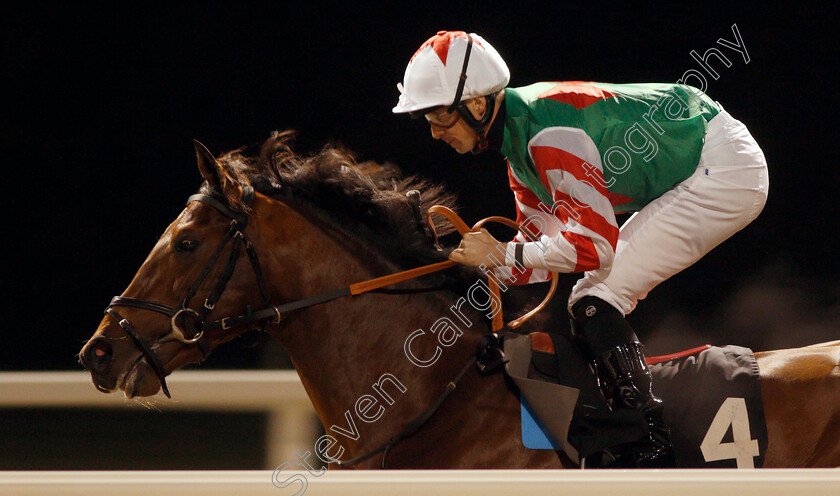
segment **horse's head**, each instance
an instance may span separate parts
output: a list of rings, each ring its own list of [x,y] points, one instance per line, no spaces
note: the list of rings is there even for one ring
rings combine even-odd
[[[434,247],[419,219],[431,204],[452,204],[454,198],[441,187],[413,178],[401,178],[389,168],[366,162],[358,164],[349,152],[330,146],[311,156],[300,156],[289,148],[291,133],[276,133],[262,145],[258,156],[248,157],[235,150],[217,159],[202,145],[196,142],[199,169],[205,181],[199,194],[190,197],[187,207],[165,231],[123,294],[112,300],[96,332],[79,355],[101,392],[123,390],[128,397],[155,395],[160,388],[168,395],[164,377],[173,370],[204,358],[214,347],[249,329],[271,325],[271,334],[288,352],[297,351],[296,365],[304,355],[317,362],[323,349],[310,346],[319,331],[351,321],[349,314],[368,315],[377,300],[369,298],[357,305],[338,301],[320,311],[304,312],[306,308],[343,297],[351,284],[406,268],[446,260],[446,255]],[[450,227],[438,224],[435,231],[444,235]],[[424,190],[423,205],[414,190]],[[335,332],[324,336],[335,344]],[[293,318],[284,316],[302,310]]]
[[[200,143],[196,142],[199,169],[207,184],[200,194],[190,197],[187,207],[164,232],[124,293],[112,300],[97,330],[81,351],[80,360],[91,373],[95,386],[103,392],[124,391],[127,397],[150,396],[162,389],[169,396],[164,378],[168,373],[189,363],[200,361],[212,348],[244,331],[251,324],[263,324],[267,319],[256,322],[245,319],[232,326],[230,319],[219,319],[215,316],[244,316],[248,314],[247,304],[259,304],[267,299],[256,252],[248,239],[256,228],[248,225],[254,194],[250,187],[239,182],[230,167],[221,163]]]

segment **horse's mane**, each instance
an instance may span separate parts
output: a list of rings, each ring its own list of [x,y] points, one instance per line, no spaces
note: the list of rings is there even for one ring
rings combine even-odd
[[[228,152],[217,159],[239,182],[251,185],[256,191],[280,200],[299,210],[302,215],[315,215],[337,229],[360,241],[399,267],[410,268],[446,260],[452,247],[438,248],[417,221],[416,210],[406,193],[417,189],[421,194],[419,213],[424,219],[429,206],[443,205],[456,210],[455,196],[440,185],[415,176],[403,177],[396,166],[368,161],[358,162],[351,152],[340,146],[328,145],[316,153],[307,155],[299,154],[291,147],[294,136],[293,131],[273,132],[271,137],[261,144]],[[444,275],[444,283],[437,277],[438,282],[461,294],[478,278],[486,279],[486,275],[473,268],[457,264]],[[505,305],[517,315],[538,300],[532,293],[508,291],[502,294]],[[455,230],[441,215],[433,219],[438,236],[443,236]],[[202,187],[203,193],[216,193],[206,183]],[[236,209],[245,208],[240,204],[229,205]]]
[[[439,261],[447,257],[434,244],[418,223],[416,210],[407,194],[410,190],[420,191],[419,212],[423,217],[430,206],[440,204],[455,209],[455,197],[442,186],[416,176],[403,177],[398,168],[390,164],[381,164],[371,161],[358,162],[350,151],[340,146],[328,145],[316,153],[307,155],[297,153],[292,149],[293,131],[273,132],[269,139],[255,147],[241,148],[227,153],[217,159],[242,183],[249,184],[257,191],[306,210],[311,214],[313,210],[335,227],[351,232],[387,258],[401,266]],[[440,217],[435,215],[436,229],[439,235],[445,235],[454,229]],[[231,205],[238,209],[242,205]]]

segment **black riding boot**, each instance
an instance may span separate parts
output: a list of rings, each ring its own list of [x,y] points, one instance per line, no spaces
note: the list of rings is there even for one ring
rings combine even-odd
[[[634,332],[619,311],[598,297],[586,296],[572,307],[575,332],[584,339],[586,347],[594,363],[600,387],[611,409],[630,409],[642,412],[648,422],[649,436],[611,449],[609,455],[614,461],[594,463],[597,466],[608,466],[614,468],[662,468],[675,467],[675,459],[668,429],[662,417],[662,402],[651,390],[651,375],[646,363],[643,348]]]

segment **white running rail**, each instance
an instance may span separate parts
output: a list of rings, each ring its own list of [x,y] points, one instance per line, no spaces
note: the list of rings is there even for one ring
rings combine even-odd
[[[154,399],[154,407],[163,411],[177,410],[238,411],[267,412],[268,416],[266,447],[268,469],[272,469],[287,460],[295,460],[294,454],[311,451],[318,431],[318,422],[308,397],[295,371],[278,370],[274,371],[186,371],[177,371],[167,379],[173,399],[168,400],[161,393]],[[96,390],[87,372],[1,372],[0,377],[0,408],[31,407],[69,408],[75,407],[129,409],[133,411],[138,408],[138,403],[125,399],[122,393],[104,394]]]
[[[124,496],[172,495],[177,496],[227,496],[243,494],[254,496],[322,495],[337,496],[406,496],[451,495],[466,496],[511,495],[536,496],[548,495],[601,496],[616,494],[624,496],[679,496],[698,495],[777,496],[782,495],[837,496],[840,485],[840,473],[837,469],[793,470],[759,470],[743,471],[729,470],[574,471],[519,470],[387,471],[332,471],[319,477],[303,472],[284,472],[282,477],[296,475],[299,481],[283,487],[272,483],[272,471],[160,471],[138,472],[124,471],[62,472],[0,472],[0,494],[11,496],[118,494]]]
[[[605,470],[531,471],[513,470],[334,471],[319,475],[307,472],[281,471],[0,471],[0,494],[4,496],[118,494],[127,496],[142,495],[205,496],[242,494],[279,496],[290,495],[370,496],[387,495],[519,495],[528,496],[552,495],[599,496],[618,493],[627,496],[721,495],[756,496],[798,495],[819,496],[840,494],[840,469],[767,470],[734,470]],[[170,386],[174,399],[156,401],[155,408],[166,410],[265,411],[271,416],[267,452],[276,456],[271,465],[294,459],[294,453],[311,450],[317,428],[311,405],[294,371],[178,371],[171,378]],[[117,395],[105,395],[95,390],[87,373],[79,372],[0,372],[0,408],[45,407],[138,408],[135,404]]]

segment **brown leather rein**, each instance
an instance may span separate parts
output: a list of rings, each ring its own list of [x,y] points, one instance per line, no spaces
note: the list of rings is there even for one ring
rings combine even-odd
[[[479,221],[470,229],[457,214],[445,206],[436,205],[429,208],[426,217],[426,221],[437,242],[437,234],[431,219],[432,214],[441,214],[455,226],[457,231],[462,235],[468,232],[477,232],[486,224],[492,222],[499,223],[521,232],[529,239],[534,240],[533,234],[529,232],[513,220],[499,216],[490,216]],[[491,330],[495,333],[505,327],[509,329],[516,329],[543,309],[555,294],[558,283],[558,274],[551,272],[551,285],[547,294],[541,303],[527,313],[504,325],[501,309],[493,315]],[[488,285],[493,294],[493,298],[501,304],[500,291],[498,284],[494,278],[488,277]],[[443,263],[456,264],[452,261]]]
[[[557,274],[551,272],[552,282],[548,293],[542,302],[533,309],[520,317],[506,324],[503,321],[501,307],[493,314],[491,326],[492,331],[484,336],[476,351],[448,383],[432,403],[404,426],[398,433],[376,448],[344,461],[336,461],[337,465],[344,467],[351,467],[382,452],[381,468],[385,470],[387,457],[391,448],[404,439],[411,436],[419,430],[438,409],[468,371],[477,363],[482,374],[491,373],[506,361],[500,347],[504,329],[514,330],[539,312],[552,298],[556,290],[558,282]],[[517,230],[533,240],[534,236],[514,221],[503,217],[493,216],[480,220],[470,229],[456,213],[444,206],[436,205],[429,208],[425,221],[437,243],[438,236],[430,217],[434,214],[440,214],[449,220],[460,234],[477,231],[490,222],[500,223]],[[393,274],[353,285],[357,294],[391,284],[400,282],[454,266],[456,262],[446,261]],[[494,278],[487,276],[487,283],[492,293],[492,298],[501,306],[500,289]],[[490,364],[488,356],[495,350],[499,358]]]
[[[248,314],[247,319],[243,317],[230,317],[219,321],[224,329],[239,327],[270,318],[278,323],[285,313],[323,303],[346,296],[356,296],[395,284],[447,269],[456,265],[454,261],[443,261],[352,284],[346,288],[342,288],[311,297],[275,306],[269,306],[262,310]],[[505,217],[493,216],[480,220],[471,229],[453,210],[441,205],[436,205],[429,208],[425,220],[437,243],[437,233],[431,218],[434,213],[443,216],[452,223],[460,234],[477,231],[490,222],[500,223],[520,231],[530,238],[534,237],[514,221]],[[556,274],[552,273],[552,282],[548,292],[542,302],[529,312],[506,324],[503,321],[501,309],[493,315],[491,328],[494,333],[504,328],[516,329],[540,311],[551,300],[556,290],[558,281]],[[488,285],[495,301],[501,302],[499,285],[492,277],[488,277]]]
[[[198,201],[212,207],[231,221],[228,232],[178,308],[161,303],[124,296],[114,296],[106,310],[133,341],[159,378],[162,391],[170,398],[165,379],[167,372],[152,346],[156,342],[149,342],[142,338],[130,321],[122,316],[114,307],[131,307],[160,313],[171,317],[171,329],[161,340],[177,340],[187,344],[197,344],[205,356],[209,350],[206,344],[206,331],[248,327],[257,324],[266,325],[269,321],[279,323],[284,314],[347,296],[355,296],[453,267],[457,262],[444,261],[356,283],[349,286],[310,297],[275,306],[269,304],[257,253],[244,232],[250,216],[247,211],[233,211],[213,195],[197,194],[188,198],[188,203]],[[492,276],[486,278],[493,299],[499,306],[492,316],[491,332],[485,336],[478,350],[447,385],[434,402],[404,427],[400,432],[378,448],[347,461],[337,461],[340,466],[351,466],[384,451],[382,462],[383,469],[389,449],[418,430],[438,408],[473,364],[478,363],[484,373],[494,370],[503,362],[503,356],[490,366],[484,362],[492,349],[500,352],[501,329],[513,330],[538,313],[554,295],[558,282],[557,274],[552,272],[552,282],[548,293],[542,302],[530,311],[507,324],[503,323],[499,285]],[[241,245],[245,247],[263,299],[263,308],[257,311],[215,320],[206,320],[223,292],[234,270]],[[456,213],[444,206],[436,205],[429,208],[425,221],[436,243],[439,239],[430,216],[438,214],[449,220],[460,234],[479,230],[489,222],[500,223],[519,231],[532,240],[534,236],[510,219],[494,216],[480,220],[470,229]],[[199,311],[192,310],[189,303],[229,242],[233,245],[225,269]],[[253,188],[244,187],[243,202],[250,207],[254,196]],[[181,314],[187,315],[187,328],[182,330],[177,321]]]
[[[105,311],[115,318],[120,326],[131,338],[146,358],[161,382],[161,387],[166,397],[170,396],[165,380],[167,373],[152,347],[153,343],[144,340],[131,323],[118,312],[114,307],[132,307],[161,313],[171,318],[171,330],[162,338],[178,340],[186,344],[197,344],[205,356],[209,350],[206,345],[206,332],[251,326],[258,323],[264,325],[270,321],[279,323],[284,314],[347,296],[355,296],[446,269],[457,264],[452,261],[440,262],[353,284],[349,286],[310,297],[275,306],[269,304],[258,256],[244,232],[250,216],[247,212],[233,211],[221,201],[210,195],[196,194],[189,198],[188,203],[198,201],[210,206],[232,221],[228,232],[207,264],[202,274],[189,290],[180,307],[176,308],[165,304],[124,296],[115,296]],[[246,314],[213,320],[206,320],[221,296],[235,267],[240,245],[244,245],[256,277],[263,300],[263,308]],[[521,231],[527,236],[533,237],[512,220],[502,217],[489,217],[481,220],[470,229],[451,209],[440,205],[429,207],[425,220],[436,242],[438,237],[430,216],[437,214],[442,215],[454,225],[460,234],[478,230],[488,222],[497,222]],[[226,266],[213,291],[199,311],[192,310],[188,304],[228,243],[232,243],[233,247]],[[553,296],[557,286],[557,275],[552,273],[552,284],[546,297],[538,306],[519,318],[504,325],[502,318],[502,309],[498,308],[492,318],[492,332],[497,332],[503,328],[515,329],[542,309]],[[488,277],[488,285],[496,302],[501,306],[500,289],[494,278]],[[178,325],[178,316],[186,315],[189,330],[193,331],[192,336]],[[242,200],[249,206],[253,200],[253,190],[246,186]]]

